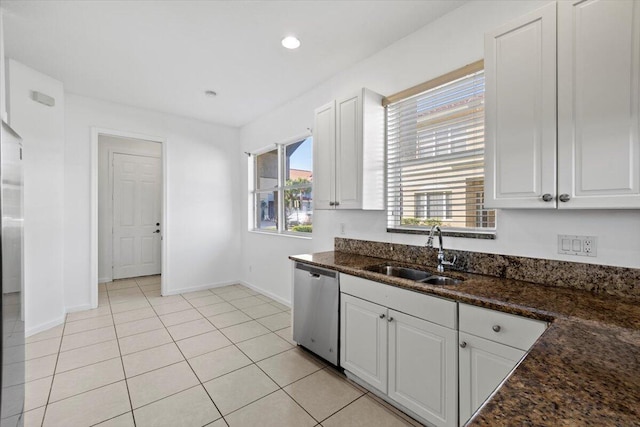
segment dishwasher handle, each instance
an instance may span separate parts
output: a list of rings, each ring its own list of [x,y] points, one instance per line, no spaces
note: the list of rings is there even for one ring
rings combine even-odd
[[[299,270],[307,271],[311,277],[315,278],[319,278],[322,276],[333,278],[337,278],[337,272],[329,270],[320,269],[309,265],[297,262],[294,267]]]

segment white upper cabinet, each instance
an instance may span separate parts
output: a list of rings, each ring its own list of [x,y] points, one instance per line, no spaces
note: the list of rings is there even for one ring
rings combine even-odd
[[[363,88],[359,93],[332,102],[315,110],[314,145],[314,209],[355,209],[384,210],[384,109],[382,105],[382,96]]]
[[[335,100],[325,105],[316,109],[314,116],[314,129],[313,134],[314,138],[313,149],[313,187],[314,209],[329,209],[335,198]]]
[[[537,208],[555,208],[556,177],[556,4],[550,4],[485,35],[486,115],[485,142],[485,207],[492,208],[516,207]]]
[[[558,116],[559,160],[558,191],[561,208],[640,208],[640,84],[640,0],[593,1],[565,1],[558,4]]]
[[[518,19],[486,35],[485,43],[486,95],[486,149],[485,206],[492,208],[539,208],[582,209],[640,208],[640,1],[572,0],[553,3]]]

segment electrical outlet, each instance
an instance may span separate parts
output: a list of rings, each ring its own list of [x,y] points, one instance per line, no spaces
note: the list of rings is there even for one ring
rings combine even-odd
[[[597,236],[558,235],[558,253],[562,254],[582,256],[597,257]]]
[[[346,224],[344,223],[340,223],[340,233],[341,235],[345,235],[346,233]]]

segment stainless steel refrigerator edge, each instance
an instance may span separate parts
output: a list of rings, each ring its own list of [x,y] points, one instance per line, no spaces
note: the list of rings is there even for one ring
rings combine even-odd
[[[25,361],[23,257],[23,191],[22,146],[21,139],[3,120],[0,138],[0,168],[1,188],[0,201],[1,223],[0,239],[1,277],[1,312],[2,344],[0,351],[2,370],[0,375],[1,389],[0,422],[3,427],[23,426],[25,374],[24,367]]]
[[[339,277],[337,272],[323,269],[296,262],[294,272],[293,300],[293,340],[326,360],[334,365],[339,366]]]

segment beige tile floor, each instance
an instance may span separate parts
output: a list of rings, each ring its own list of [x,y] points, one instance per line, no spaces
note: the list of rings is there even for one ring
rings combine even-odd
[[[75,427],[98,425],[102,427],[131,426],[279,426],[402,426],[419,424],[347,380],[345,376],[293,343],[291,339],[291,313],[288,307],[241,285],[234,285],[161,298],[159,275],[117,281],[100,286],[98,309],[68,314],[65,324],[26,339],[26,425]]]

